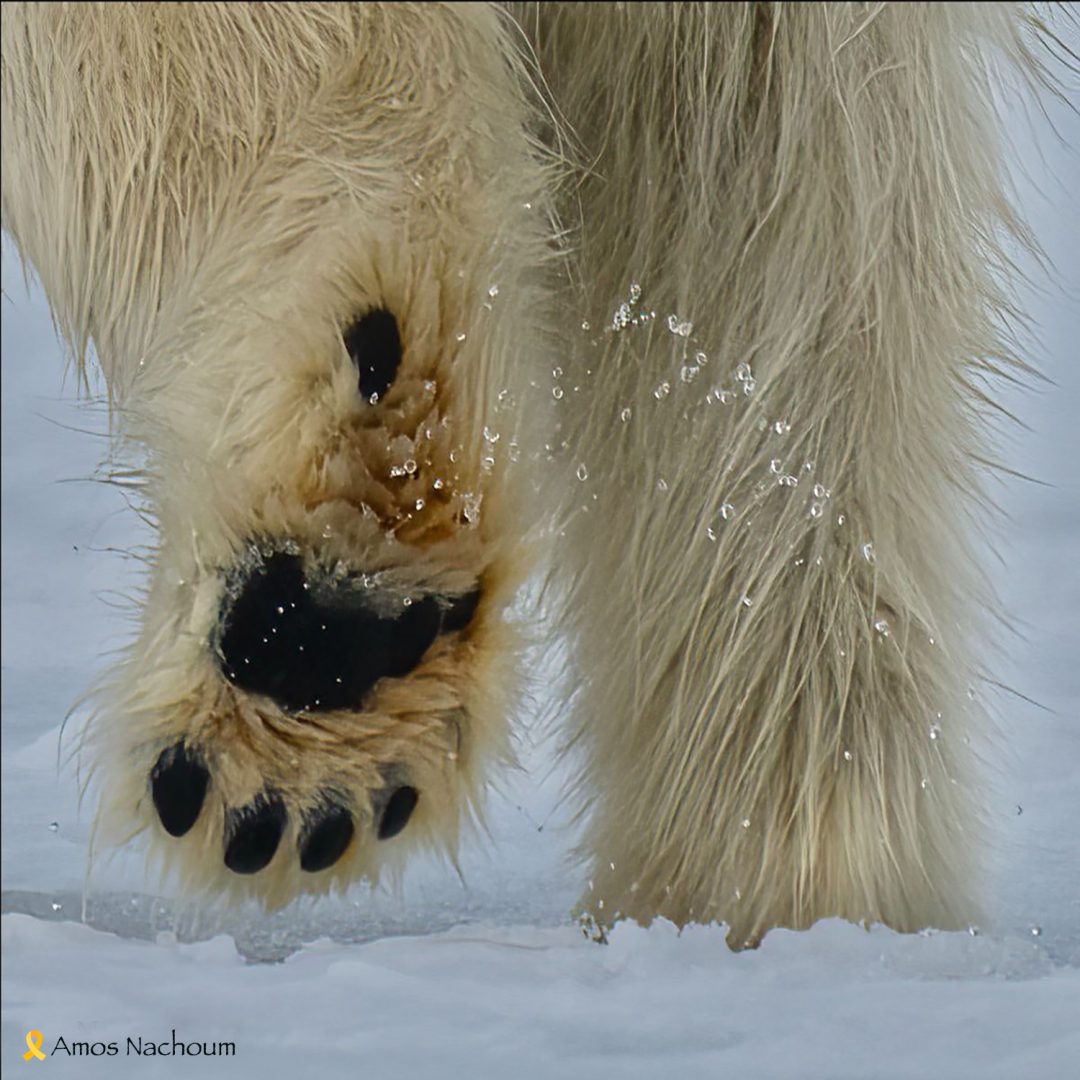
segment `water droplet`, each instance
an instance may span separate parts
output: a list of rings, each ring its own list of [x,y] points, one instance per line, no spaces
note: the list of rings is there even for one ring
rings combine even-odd
[[[706,526],[706,533],[710,541],[716,542],[717,537],[717,532],[710,526]]]
[[[1017,804],[1016,810],[1017,816],[1021,816],[1023,813],[1023,809],[1022,805]]]
[[[773,431],[778,435],[785,435],[790,432],[791,428],[790,423],[783,419],[776,421],[773,425]]]
[[[60,827],[57,821],[50,822],[48,827],[50,831],[54,833],[58,832]]]
[[[654,391],[654,396],[657,400],[661,400],[670,394],[670,384],[666,381],[658,385]]]
[[[772,474],[779,474],[782,469],[782,462],[780,458],[775,458],[770,461],[769,469]]]
[[[741,823],[741,827],[745,829],[749,828],[751,824],[751,820],[748,818],[744,818]]]
[[[405,475],[405,470],[402,466],[394,465],[389,469],[389,476],[392,478],[397,478]]]
[[[930,645],[932,646],[936,645],[935,638],[931,636],[928,639]]]
[[[584,482],[588,477],[588,473],[586,465],[583,463],[577,467],[576,473],[578,480]]]
[[[466,519],[470,524],[474,524],[479,520],[480,507],[482,496],[468,493],[463,496],[463,512]]]
[[[412,598],[408,596],[404,597],[402,602],[404,607],[410,607],[413,602]]]
[[[500,438],[500,434],[491,430],[489,427],[485,426],[483,430],[483,437],[485,441],[493,444],[498,442]]]
[[[821,499],[826,499],[830,497],[831,493],[823,484],[817,483],[814,487],[813,492],[816,498]]]
[[[456,341],[460,343],[465,341],[467,336],[465,332],[459,332],[456,336]]]
[[[379,400],[379,392],[374,392],[369,396],[368,401],[370,405],[375,405]]]
[[[699,367],[692,365],[685,365],[681,368],[680,375],[681,381],[685,383],[691,383],[699,371]]]
[[[1041,936],[1042,931],[1040,927],[1036,925],[1031,927],[1031,935],[1035,937]]]
[[[436,490],[440,490],[444,487],[444,482],[441,478],[436,478],[433,482],[433,488]]]
[[[853,756],[850,750],[844,750],[843,753],[844,760],[849,762],[853,760]]]
[[[417,465],[416,461],[412,459],[405,460],[404,467],[405,471],[410,475],[416,474],[417,469]]]
[[[62,903],[53,901],[51,904],[51,908],[54,912],[58,912],[62,910]]]
[[[730,518],[734,514],[735,508],[731,503],[726,502],[721,505],[719,513],[726,520]]]
[[[846,519],[845,515],[839,514],[837,520],[837,526],[841,526],[845,523]]]
[[[979,936],[980,931],[977,926],[972,925],[968,927],[968,934],[973,937]]]
[[[789,474],[779,478],[778,482],[781,486],[788,487],[794,487],[798,486],[798,478],[794,475]]]
[[[748,379],[743,384],[743,392],[746,397],[753,393],[756,387],[756,381],[753,379]]]
[[[967,697],[971,700],[975,700],[976,696],[976,691],[973,686],[968,688],[967,693]]]
[[[623,423],[627,422],[631,419],[632,415],[632,409],[629,407],[624,407],[620,414],[620,418]]]
[[[283,606],[277,606],[276,611],[279,615],[283,615],[285,610]]]
[[[809,514],[811,518],[818,519],[822,517],[824,511],[823,504],[819,502],[812,502],[809,509]]]
[[[657,482],[656,486],[658,491],[665,492],[668,490],[668,484],[666,480],[661,477]]]
[[[560,401],[563,397],[563,391],[561,387],[557,386],[553,388],[552,393],[553,398]]]
[[[924,790],[928,789],[929,785],[929,780],[926,778],[922,778],[920,782],[920,789]]]
[[[941,729],[938,725],[934,724],[930,726],[929,732],[929,736],[932,741],[936,741],[939,737],[941,733]]]
[[[748,595],[745,594],[741,596],[740,601],[741,605],[747,608],[752,607],[753,603],[752,598]]]
[[[499,286],[493,284],[487,289],[487,294],[490,299],[495,299],[499,294]]]
[[[419,511],[423,509],[425,505],[425,500],[422,498],[417,498],[414,505],[416,510]]]
[[[698,351],[694,353],[694,362],[700,367],[708,363],[708,357],[706,353],[702,351]]]
[[[864,558],[868,563],[873,564],[875,561],[875,553],[872,543],[866,542],[862,547],[862,554]]]
[[[630,303],[636,303],[639,301],[642,294],[641,285],[635,282],[630,284],[628,296]]]
[[[738,382],[746,382],[752,379],[752,372],[750,364],[746,362],[741,362],[737,367],[735,371],[735,377]]]
[[[886,638],[890,636],[890,628],[887,620],[882,618],[874,621],[874,628],[881,636]]]

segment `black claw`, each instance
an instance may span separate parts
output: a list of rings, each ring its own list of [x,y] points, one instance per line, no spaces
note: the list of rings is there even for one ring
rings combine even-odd
[[[477,587],[470,592],[452,599],[449,605],[442,614],[441,631],[447,633],[463,629],[470,623],[477,609],[480,599],[480,589]]]
[[[378,829],[378,839],[383,840],[392,838],[399,834],[406,826],[420,797],[416,789],[410,786],[403,786],[396,789],[390,797],[383,811]]]
[[[307,819],[301,843],[300,856],[301,869],[306,872],[316,872],[324,870],[335,864],[345,852],[354,834],[354,824],[350,812],[340,805],[330,804],[320,808]]]
[[[150,774],[151,791],[154,804],[163,827],[171,836],[182,837],[193,827],[201,811],[209,781],[209,772],[199,756],[181,742],[161,752]]]
[[[238,874],[253,874],[263,869],[273,858],[285,827],[287,814],[283,803],[277,795],[260,795],[245,807],[229,811],[226,824],[226,834],[229,838],[224,855],[224,861],[227,868]]]

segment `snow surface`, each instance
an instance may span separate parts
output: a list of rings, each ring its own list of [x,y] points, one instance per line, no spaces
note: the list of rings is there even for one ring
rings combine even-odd
[[[59,738],[65,714],[131,629],[123,605],[137,582],[138,562],[125,555],[147,539],[118,491],[90,479],[106,448],[107,420],[100,405],[75,405],[72,383],[60,392],[62,362],[39,290],[27,292],[6,241],[3,255],[2,348],[3,999],[1,1064],[20,1069],[28,1029],[40,1030],[48,1051],[56,1039],[119,1042],[116,1058],[50,1057],[44,1067],[71,1076],[177,1076],[628,1077],[1071,1077],[1080,1074],[1080,494],[1076,417],[1080,415],[1080,228],[1075,199],[1080,183],[1076,153],[1054,142],[1045,119],[1036,119],[1044,161],[1020,128],[1021,197],[1063,287],[1026,291],[1023,305],[1041,327],[1042,369],[1055,382],[1005,399],[1031,429],[1012,432],[1008,459],[1042,485],[1011,478],[994,489],[1006,514],[997,580],[1021,633],[993,668],[993,677],[1018,692],[998,698],[1002,733],[990,814],[997,838],[996,866],[987,890],[988,916],[976,933],[904,935],[827,920],[806,933],[772,932],[756,952],[730,954],[719,927],[619,926],[605,948],[586,941],[568,915],[582,880],[564,859],[572,839],[558,797],[563,776],[542,739],[525,743],[526,771],[506,778],[489,805],[493,837],[469,845],[463,860],[466,884],[434,861],[410,867],[402,893],[300,903],[271,918],[249,911],[214,914],[180,907],[144,880],[139,856],[127,852],[95,871],[83,901],[89,824]],[[128,1036],[167,1043],[174,1028],[182,1042],[234,1041],[235,1058],[126,1057]],[[1049,110],[1066,146],[1080,148],[1080,121],[1063,106]],[[82,722],[76,707],[67,736]]]

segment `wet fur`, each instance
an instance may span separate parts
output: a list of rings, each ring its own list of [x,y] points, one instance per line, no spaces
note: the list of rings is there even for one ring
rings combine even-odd
[[[577,761],[588,878],[581,909],[602,928],[620,917],[727,922],[735,946],[830,915],[910,929],[964,926],[977,915],[982,707],[967,694],[979,675],[981,620],[993,596],[970,551],[988,445],[986,376],[1025,370],[1010,342],[1006,243],[1029,241],[1008,200],[993,93],[1047,81],[1033,48],[1043,28],[1018,5],[104,5],[3,5],[3,218],[81,365],[91,343],[106,377],[118,436],[143,454],[144,496],[160,533],[137,639],[105,690],[86,750],[97,774],[103,843],[141,835],[189,887],[276,902],[369,876],[422,843],[453,854],[461,824],[478,810],[489,769],[510,759],[517,641],[503,613],[529,572],[546,576],[550,615],[572,661],[565,744]],[[211,649],[228,575],[252,554],[252,538],[284,538],[311,563],[381,574],[394,594],[484,585],[482,606],[468,632],[436,645],[413,676],[380,685],[362,712],[293,717],[222,680]],[[183,735],[211,764],[210,806],[184,840],[166,838],[153,815],[146,779],[158,753]],[[224,807],[245,803],[269,780],[290,805],[290,828],[268,870],[241,880],[220,864]],[[371,304],[395,312],[406,344],[402,370],[373,419],[342,350],[341,328]],[[297,821],[328,786],[346,796],[359,821],[357,840],[333,870],[301,876],[294,863]],[[387,771],[404,770],[423,794],[414,820],[397,840],[376,843],[370,823]]]

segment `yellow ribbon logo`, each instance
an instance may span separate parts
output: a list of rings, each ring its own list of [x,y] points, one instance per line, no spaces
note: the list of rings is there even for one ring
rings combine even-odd
[[[26,1033],[26,1042],[28,1049],[23,1055],[24,1061],[28,1062],[33,1058],[40,1060],[45,1060],[46,1056],[40,1049],[43,1041],[43,1034],[39,1031],[31,1030]]]

